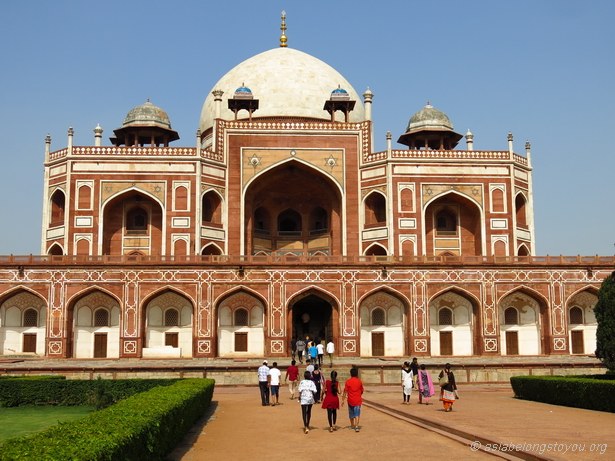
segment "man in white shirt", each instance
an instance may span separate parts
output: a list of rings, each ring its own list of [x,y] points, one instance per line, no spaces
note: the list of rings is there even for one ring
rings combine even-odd
[[[335,349],[334,341],[331,339],[330,338],[326,346],[326,351],[330,360],[330,367],[334,366],[333,365],[333,360],[332,360]]]
[[[317,349],[317,353],[318,363],[319,367],[322,368],[324,353],[324,344],[323,346],[322,341],[319,340],[318,344],[316,345]]]
[[[260,392],[262,404],[262,406],[269,406],[269,373],[270,369],[267,365],[267,360],[265,360],[262,365],[258,368],[257,372]]]
[[[271,406],[279,405],[279,392],[281,372],[277,367],[277,362],[273,362],[272,367],[269,371],[269,383],[271,394],[271,399],[272,401]]]

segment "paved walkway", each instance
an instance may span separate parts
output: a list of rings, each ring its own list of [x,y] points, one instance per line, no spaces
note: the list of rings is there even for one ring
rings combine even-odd
[[[349,460],[353,459],[385,461],[391,459],[495,459],[485,452],[472,450],[468,445],[421,428],[368,407],[363,407],[360,434],[349,430],[346,407],[339,411],[338,424],[342,429],[329,434],[325,410],[317,405],[313,406],[312,429],[308,435],[303,434],[300,407],[296,401],[289,400],[287,388],[282,388],[281,405],[274,407],[261,407],[258,387],[217,387],[210,416],[203,420],[169,458],[174,461],[211,460],[260,460],[317,459]],[[401,389],[395,386],[371,386],[366,388],[365,399],[431,422],[475,435],[485,449],[485,439],[501,444],[506,450],[513,445],[539,458],[558,460],[602,460],[615,459],[615,414],[556,406],[514,399],[509,385],[475,385],[460,386],[460,399],[455,404],[453,412],[444,413],[436,398],[431,406],[418,405],[415,393],[410,405],[401,405]]]

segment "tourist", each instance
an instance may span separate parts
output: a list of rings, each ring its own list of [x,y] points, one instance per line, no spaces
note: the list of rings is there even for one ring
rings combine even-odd
[[[417,383],[419,367],[418,360],[415,356],[411,361],[410,366],[412,372],[412,376],[413,382],[412,380],[413,388],[417,390]]]
[[[270,368],[266,365],[268,364],[267,360],[264,360],[262,365],[258,368],[257,372],[260,391],[262,406],[269,406],[269,374]]]
[[[310,374],[310,380],[313,373],[315,368],[310,359],[307,359],[306,362],[306,372],[307,370]]]
[[[451,366],[448,362],[438,376],[441,389],[441,396],[440,400],[443,402],[444,412],[450,412],[457,397],[456,392],[457,388],[454,375],[451,370]]]
[[[296,350],[297,352],[296,343],[297,342],[295,337],[293,337],[290,342],[290,348],[291,356],[291,360],[295,360],[296,356]]]
[[[318,350],[315,343],[314,342],[310,342],[310,346],[308,347],[309,355],[312,364],[317,364],[318,354]]]
[[[303,364],[304,352],[306,347],[306,343],[300,338],[296,341],[296,352],[300,363]]]
[[[327,415],[329,426],[329,432],[337,431],[337,427],[336,423],[337,419],[337,411],[340,405],[339,398],[339,383],[337,380],[337,371],[331,371],[331,380],[326,380],[325,383],[322,394],[322,408],[327,410]]]
[[[317,364],[314,364],[314,369],[312,373],[311,378],[315,385],[317,390],[317,392],[315,396],[315,403],[319,403],[320,401],[321,390],[323,386],[323,376],[319,367]]]
[[[410,399],[414,383],[413,380],[414,375],[410,363],[406,361],[403,365],[401,371],[401,381],[403,400],[403,404],[410,404]]]
[[[310,427],[309,427],[311,416],[312,405],[314,404],[314,396],[316,392],[316,388],[312,380],[309,371],[304,371],[304,379],[300,382],[298,387],[299,399],[301,406],[304,429],[304,433],[308,434]]]
[[[417,379],[419,394],[419,404],[425,403],[426,405],[430,405],[429,400],[435,393],[433,384],[432,379],[424,364],[421,364],[419,370]]]
[[[316,346],[317,350],[317,354],[318,362],[319,367],[322,368],[324,355],[324,346],[320,340],[319,340]]]
[[[281,372],[277,367],[277,362],[273,362],[272,366],[269,371],[269,384],[271,395],[271,399],[272,401],[271,406],[279,405],[279,392]]]
[[[358,369],[353,366],[350,370],[351,377],[345,382],[344,390],[342,396],[342,407],[347,399],[348,405],[348,410],[351,427],[356,433],[360,431],[359,423],[362,403],[363,386],[362,382],[358,377]]]
[[[295,398],[295,394],[298,382],[298,378],[299,370],[296,365],[296,361],[292,359],[291,364],[287,369],[285,376],[285,383],[287,382],[289,387],[290,397],[291,401]]]
[[[329,339],[329,340],[326,346],[326,351],[328,355],[330,362],[330,367],[334,366],[333,365],[333,355],[335,351],[335,345],[332,339]]]

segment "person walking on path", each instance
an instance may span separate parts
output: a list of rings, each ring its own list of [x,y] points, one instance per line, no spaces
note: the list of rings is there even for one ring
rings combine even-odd
[[[273,362],[272,366],[269,371],[269,385],[271,393],[271,402],[272,400],[271,406],[279,405],[279,391],[280,385],[281,371],[277,367],[277,362]]]
[[[290,342],[291,360],[295,360],[297,351],[296,342],[297,342],[295,337],[293,337]]]
[[[317,390],[315,397],[315,403],[320,403],[321,391],[324,383],[323,376],[319,367],[317,364],[315,364],[311,376]]]
[[[336,423],[337,419],[337,411],[340,407],[339,396],[339,383],[337,380],[337,371],[331,371],[331,380],[326,380],[322,395],[322,408],[327,410],[327,415],[329,426],[329,432],[337,431],[337,427]]]
[[[332,339],[329,339],[329,340],[326,346],[326,351],[330,361],[330,367],[333,367],[333,355],[335,351],[335,345]]]
[[[317,364],[318,352],[316,345],[314,342],[310,342],[310,345],[308,349],[309,353],[309,356],[312,364],[316,365]]]
[[[413,376],[412,380],[413,379],[412,383],[414,389],[417,389],[417,383],[419,367],[418,360],[415,356],[411,361],[410,366]]]
[[[296,352],[300,363],[303,364],[304,352],[306,347],[306,343],[302,340],[304,339],[299,338],[296,342]]]
[[[298,382],[298,378],[299,370],[296,365],[296,361],[292,359],[291,364],[287,369],[285,376],[285,383],[288,383],[290,395],[290,399],[293,400],[295,397],[296,390]]]
[[[350,378],[345,383],[344,390],[342,396],[342,407],[347,399],[348,405],[348,410],[351,427],[356,433],[360,431],[359,425],[362,401],[362,395],[364,390],[362,382],[358,377],[358,370],[355,366],[350,369]]]
[[[421,364],[419,370],[417,379],[419,394],[419,404],[425,403],[426,405],[430,405],[429,400],[435,393],[433,384],[432,379],[424,364]]]
[[[401,382],[403,398],[403,405],[410,404],[410,399],[414,383],[413,380],[414,375],[410,363],[406,361],[403,365],[401,371]]]
[[[264,360],[262,365],[258,368],[257,372],[260,392],[262,404],[262,406],[269,406],[269,374],[270,368],[266,365],[268,364],[267,360]]]
[[[317,350],[318,364],[321,369],[323,365],[324,351],[324,344],[323,346],[322,341],[319,340],[319,341],[316,346]]]
[[[314,404],[314,396],[316,392],[316,387],[314,383],[311,379],[311,375],[308,371],[304,371],[304,379],[300,382],[298,387],[299,399],[301,406],[302,416],[304,428],[304,433],[308,434],[310,427],[312,405]]]
[[[306,372],[307,370],[310,374],[310,378],[311,377],[313,372],[315,368],[313,364],[310,359],[307,359],[306,362]]]
[[[448,362],[438,376],[441,389],[441,395],[440,399],[443,403],[444,411],[448,412],[452,411],[453,404],[454,404],[457,397],[456,392],[457,388],[454,375],[451,370],[451,366]]]

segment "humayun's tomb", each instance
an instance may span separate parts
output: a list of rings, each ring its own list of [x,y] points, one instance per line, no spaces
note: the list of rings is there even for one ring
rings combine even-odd
[[[166,112],[149,101],[130,110],[106,145],[100,125],[94,129],[93,146],[73,145],[74,130],[69,127],[66,146],[54,151],[49,135],[45,141],[41,256],[0,256],[0,355],[32,355],[61,358],[171,358],[175,357],[244,358],[287,356],[291,339],[299,335],[333,339],[340,357],[541,356],[560,354],[594,354],[596,322],[593,312],[601,280],[613,271],[613,257],[536,257],[531,150],[529,141],[516,152],[512,134],[503,135],[503,150],[474,150],[473,133],[457,134],[448,116],[428,103],[410,116],[405,132],[387,134],[385,151],[373,151],[372,106],[378,99],[368,88],[361,96],[340,73],[315,57],[288,47],[283,19],[280,46],[247,59],[223,75],[205,97],[195,138],[185,147],[170,145],[179,139]]]

